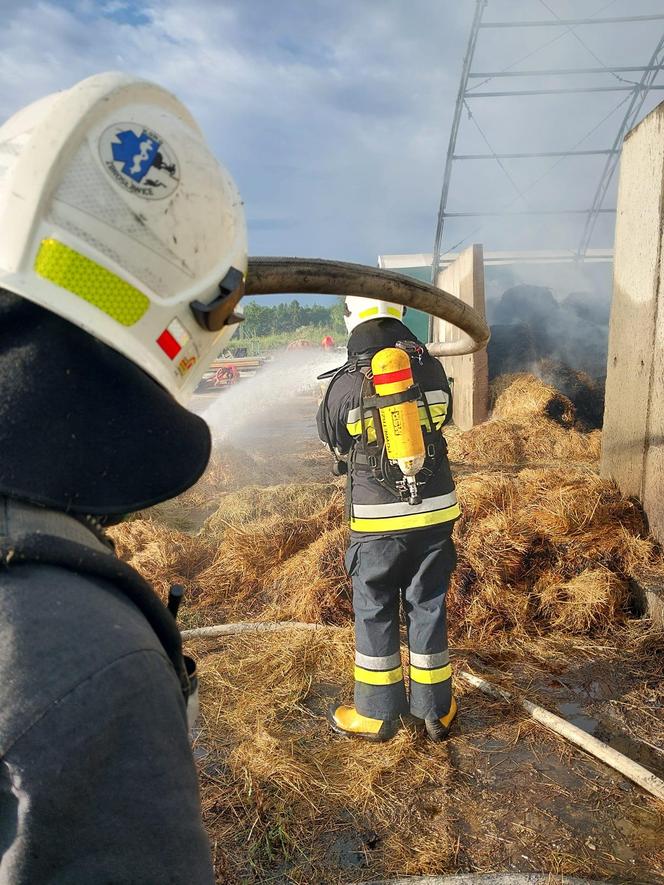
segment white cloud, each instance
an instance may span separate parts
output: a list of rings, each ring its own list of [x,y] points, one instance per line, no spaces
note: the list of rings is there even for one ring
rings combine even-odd
[[[174,0],[136,4],[124,0],[21,0],[0,0],[4,23],[0,36],[0,116],[4,117],[27,102],[101,70],[122,69],[156,81],[173,90],[192,109],[216,152],[236,176],[248,208],[252,253],[320,255],[373,262],[378,251],[428,251],[432,244],[444,158],[461,63],[474,3],[427,0]],[[610,105],[602,95],[593,101],[552,102],[548,116],[540,99],[539,105],[478,100],[471,106],[493,145],[518,151],[520,144],[568,144]],[[497,166],[473,164],[458,170],[451,201],[457,205],[505,203],[514,193]],[[581,31],[599,56],[639,63],[654,42],[652,25],[629,33]],[[549,30],[479,44],[478,61],[504,66],[550,36]],[[563,168],[532,201],[577,197],[582,186],[591,191],[598,169],[594,163],[591,173]],[[526,63],[539,66],[569,58],[575,63],[593,64],[591,55],[567,36]],[[534,0],[491,1],[493,19],[521,9],[527,18],[548,15]],[[554,0],[560,15],[595,13],[602,0]],[[657,0],[617,1],[606,15],[657,11]],[[459,145],[475,152],[485,149],[478,134],[464,121]],[[521,187],[537,175],[539,168],[509,167]],[[474,221],[451,224],[451,232],[470,230]],[[485,237],[504,237],[496,227]]]

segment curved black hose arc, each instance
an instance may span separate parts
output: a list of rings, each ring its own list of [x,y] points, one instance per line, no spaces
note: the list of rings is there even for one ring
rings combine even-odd
[[[436,343],[429,352],[437,356],[469,353],[478,351],[485,347],[490,337],[489,327],[481,315],[460,299],[432,285],[392,271],[356,264],[331,260],[281,257],[249,257],[245,294],[250,295],[303,293],[349,295],[389,301],[419,310],[439,318],[461,329],[466,334],[458,341]]]

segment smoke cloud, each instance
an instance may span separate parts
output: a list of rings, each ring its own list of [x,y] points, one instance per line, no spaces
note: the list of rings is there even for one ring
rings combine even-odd
[[[579,272],[572,266],[568,268],[548,265],[539,269],[517,267],[507,269],[511,284],[505,288],[505,272],[502,281],[492,279],[488,285],[487,317],[492,329],[492,338],[488,348],[490,377],[509,372],[529,371],[540,360],[544,359],[564,364],[574,370],[585,372],[595,379],[605,379],[611,294],[608,266],[599,266],[594,275]]]

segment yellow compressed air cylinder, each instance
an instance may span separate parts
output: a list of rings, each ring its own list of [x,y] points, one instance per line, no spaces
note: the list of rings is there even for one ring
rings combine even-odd
[[[425,446],[419,418],[418,406],[416,400],[380,408],[380,397],[402,392],[408,390],[414,383],[409,355],[400,349],[390,347],[380,351],[372,358],[371,365],[374,387],[378,398],[378,406],[388,459],[397,463],[404,476],[415,476],[422,468],[425,458]]]

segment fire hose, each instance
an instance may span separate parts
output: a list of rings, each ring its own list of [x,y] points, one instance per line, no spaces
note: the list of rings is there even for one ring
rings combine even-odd
[[[429,354],[438,357],[469,354],[483,349],[489,341],[490,331],[485,319],[469,305],[453,295],[433,285],[395,272],[363,265],[330,260],[280,257],[249,257],[245,288],[245,295],[288,294],[299,293],[349,295],[388,301],[425,312],[457,327],[463,333],[461,338],[455,341],[426,344]]]

